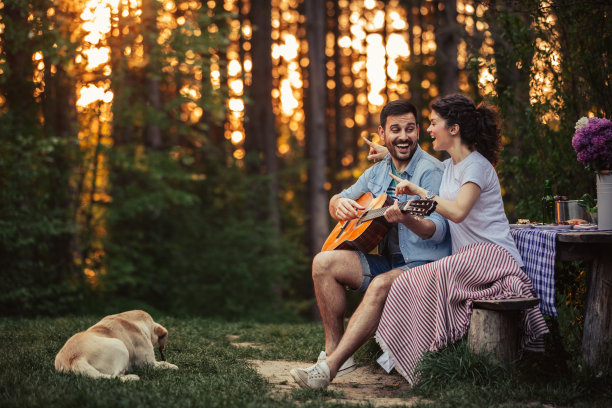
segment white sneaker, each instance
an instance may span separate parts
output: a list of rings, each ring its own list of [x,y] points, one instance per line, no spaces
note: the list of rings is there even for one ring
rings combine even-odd
[[[353,356],[350,356],[340,367],[337,374],[336,373],[336,378],[349,373],[355,370],[356,368],[356,364],[354,360]],[[318,363],[322,362],[323,361],[327,358],[326,353],[325,351],[322,351],[318,357],[317,362]]]
[[[318,389],[327,388],[331,381],[329,368],[324,361],[304,369],[299,368],[290,370],[290,373],[298,385],[303,388]]]

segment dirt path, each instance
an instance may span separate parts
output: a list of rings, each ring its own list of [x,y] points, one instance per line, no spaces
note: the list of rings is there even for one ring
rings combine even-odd
[[[409,407],[424,400],[416,397],[400,398],[402,394],[409,389],[408,383],[397,373],[387,374],[381,367],[363,366],[358,366],[356,370],[339,378],[335,379],[329,387],[330,391],[342,393],[343,397],[330,400],[345,403],[369,403],[376,407],[404,406]],[[299,388],[289,373],[292,368],[310,366],[314,362],[275,360],[247,360],[274,388],[273,392],[279,395],[291,392],[291,390]],[[228,339],[234,347],[247,347],[260,349],[266,347],[260,344],[249,342],[238,342],[239,336],[229,334]]]
[[[377,407],[398,406],[411,406],[424,400],[414,397],[400,398],[401,394],[409,388],[408,383],[401,377],[395,374],[387,374],[380,368],[368,366],[356,368],[356,370],[337,379],[330,385],[329,390],[343,393],[344,397],[333,400],[346,403],[354,402],[361,403],[368,402]],[[286,361],[281,360],[273,361],[249,360],[250,364],[257,370],[259,374],[268,380],[279,394],[287,393],[294,389],[299,388],[289,373],[290,369],[298,367],[306,367],[313,364],[312,362]]]

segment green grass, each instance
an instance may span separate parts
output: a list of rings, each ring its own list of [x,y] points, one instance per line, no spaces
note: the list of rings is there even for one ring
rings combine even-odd
[[[246,363],[245,359],[293,359],[314,360],[322,345],[323,333],[320,327],[314,324],[290,325],[269,325],[250,323],[228,323],[205,319],[183,319],[155,316],[170,332],[165,353],[167,360],[179,366],[179,371],[154,370],[148,367],[137,368],[133,371],[141,377],[140,381],[123,383],[118,380],[95,380],[75,375],[57,373],[54,369],[54,357],[69,336],[90,326],[100,318],[92,317],[20,319],[0,318],[0,407],[148,407],[303,407],[316,406],[334,407],[340,404],[325,401],[338,397],[338,393],[296,390],[285,398],[269,396],[271,386]],[[227,335],[241,335],[239,341],[255,341],[269,346],[262,350],[230,346]]]
[[[450,346],[439,352],[426,354],[419,366],[420,382],[409,391],[408,395],[417,395],[434,401],[433,407],[517,407],[546,405],[569,407],[612,407],[612,352],[603,353],[597,366],[591,369],[587,369],[580,355],[581,330],[576,322],[580,314],[576,309],[564,306],[565,302],[561,299],[557,302],[559,314],[558,318],[548,319],[548,325],[552,332],[546,336],[546,351],[542,353],[533,353],[525,352],[521,360],[508,365],[493,362],[485,356],[475,355],[469,352],[465,339]]]
[[[485,357],[471,354],[467,348],[467,342],[463,340],[446,348],[440,352],[427,354],[420,365],[421,382],[410,390],[409,395],[416,395],[436,401],[435,406],[446,407],[522,407],[529,403],[557,406],[594,407],[610,407],[610,399],[612,395],[612,372],[608,361],[608,368],[600,367],[596,370],[588,371],[578,367],[571,368],[566,365],[574,362],[562,362],[551,353],[525,353],[523,359],[512,365],[504,365],[491,361]]]
[[[295,390],[283,397],[271,393],[272,387],[246,363],[247,359],[279,359],[313,361],[323,346],[323,331],[319,324],[265,324],[250,322],[230,323],[207,319],[182,319],[154,315],[170,332],[166,353],[167,360],[178,365],[179,371],[153,370],[145,366],[133,371],[141,377],[140,381],[123,383],[118,380],[95,380],[74,375],[56,373],[53,367],[55,355],[71,335],[92,325],[100,317],[77,317],[28,319],[0,318],[0,407],[170,407],[325,407],[346,406],[336,400],[343,396],[332,389],[327,391]],[[612,373],[609,360],[596,371],[583,370],[578,360],[571,358],[563,363],[551,353],[540,356],[529,356],[512,367],[497,365],[484,358],[471,355],[462,341],[439,353],[427,355],[421,367],[423,381],[405,396],[422,396],[429,400],[416,405],[432,407],[487,407],[492,406],[515,407],[545,404],[568,406],[610,406],[612,399]],[[373,364],[379,350],[372,340],[356,354],[357,361],[362,364]],[[238,335],[241,342],[249,341],[267,345],[262,349],[232,347],[228,335]]]

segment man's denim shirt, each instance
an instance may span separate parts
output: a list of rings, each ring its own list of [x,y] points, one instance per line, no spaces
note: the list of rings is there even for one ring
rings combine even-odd
[[[451,254],[451,243],[447,220],[436,212],[425,218],[427,218],[434,222],[436,229],[431,238],[424,240],[402,224],[398,222],[398,234],[401,251],[407,263],[418,261],[434,261]],[[418,146],[409,164],[399,177],[407,179],[429,191],[433,191],[438,194],[443,172],[443,164]],[[376,197],[386,192],[391,182],[392,163],[390,153],[383,160],[367,169],[352,186],[342,191],[341,196],[355,200],[370,191]],[[412,199],[421,199],[417,196],[403,195],[398,198],[399,203]]]

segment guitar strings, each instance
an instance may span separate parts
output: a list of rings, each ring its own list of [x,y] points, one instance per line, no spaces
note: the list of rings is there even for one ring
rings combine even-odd
[[[391,206],[386,206],[380,208],[366,211],[360,218],[360,222],[364,222],[382,216],[386,210]],[[415,200],[410,200],[399,204],[400,210],[404,211],[408,207],[420,204]],[[424,210],[425,209],[417,207],[410,211],[415,215],[423,214]]]

